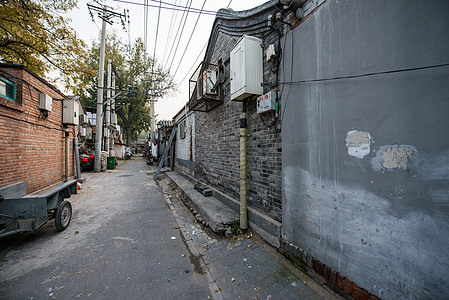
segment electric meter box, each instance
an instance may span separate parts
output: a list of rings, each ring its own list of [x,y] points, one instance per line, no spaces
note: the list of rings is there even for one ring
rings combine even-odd
[[[231,93],[231,100],[240,101],[244,100],[247,97],[253,95],[263,95],[263,55],[262,40],[258,38],[250,36],[243,36],[237,43],[231,51],[230,56],[230,73],[231,81],[230,85]]]
[[[85,127],[80,127],[79,132],[79,134],[81,137],[85,137],[86,135],[86,131],[87,131]]]
[[[79,106],[78,102],[72,99],[64,99],[63,102],[63,124],[72,125],[78,125],[79,123]]]
[[[116,113],[111,113],[111,124],[113,125],[117,125],[117,117]]]
[[[39,109],[42,110],[51,112],[52,110],[52,97],[44,93],[40,93],[39,96]]]
[[[276,109],[276,92],[277,91],[273,90],[257,98],[257,113],[259,114]]]

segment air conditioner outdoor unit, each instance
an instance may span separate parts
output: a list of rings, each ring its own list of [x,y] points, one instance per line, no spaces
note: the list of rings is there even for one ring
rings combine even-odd
[[[85,114],[80,114],[80,123],[81,125],[88,124],[88,116]]]
[[[217,82],[217,74],[215,70],[205,70],[203,73],[202,79],[203,81],[202,85],[203,91],[203,95],[215,95],[218,93],[214,90],[213,90]]]
[[[44,93],[40,93],[39,96],[39,100],[40,100],[39,104],[39,108],[40,110],[49,111],[49,112],[52,111],[52,97]]]

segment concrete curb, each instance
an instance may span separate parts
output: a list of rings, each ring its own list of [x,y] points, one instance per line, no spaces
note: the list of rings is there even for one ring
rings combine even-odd
[[[200,184],[205,185],[213,191],[213,197],[215,198],[225,207],[232,210],[236,215],[236,219],[238,221],[240,205],[238,201],[226,195],[214,188],[209,186],[198,180],[182,172],[177,171],[175,172],[167,172],[166,175],[176,187],[177,190],[182,194],[184,198],[188,200],[194,208],[202,213],[202,215],[211,227],[215,231],[212,226],[215,226],[214,219],[217,216],[210,216],[211,213],[207,211],[203,212],[198,206],[195,199],[190,196],[184,189],[184,185],[180,186],[170,175],[175,173],[175,176],[180,176],[190,184],[191,186],[185,185],[193,190],[193,184]],[[281,228],[281,224],[256,210],[248,206],[248,216],[249,226],[258,234],[265,239],[268,243],[277,248],[280,248]],[[220,210],[218,215],[224,213]],[[203,197],[206,198],[213,198],[211,197]],[[200,195],[198,192],[194,191]]]

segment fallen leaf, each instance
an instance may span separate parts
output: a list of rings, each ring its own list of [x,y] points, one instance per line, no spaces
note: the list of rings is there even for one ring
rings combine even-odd
[[[81,294],[77,295],[77,299],[78,298],[84,293],[79,293]]]
[[[0,267],[0,271],[2,271],[4,269]]]
[[[90,293],[86,296],[90,297],[91,295],[91,293]]]
[[[235,280],[235,278],[233,278],[232,277],[231,282],[234,282]]]
[[[252,246],[252,244],[250,244],[247,246],[248,248]]]
[[[168,266],[168,269],[171,269],[172,267],[173,266]]]
[[[181,254],[182,257],[185,257],[187,255],[185,254]]]
[[[173,229],[180,229],[179,225],[178,227],[173,227]]]
[[[69,237],[70,236],[66,236],[65,238],[64,236],[64,239],[68,239]]]
[[[120,272],[118,272],[117,275],[120,275]]]
[[[65,287],[66,286],[62,286],[56,289],[59,290],[57,291],[64,289]]]
[[[74,276],[81,274],[81,271],[78,272],[73,275]]]
[[[127,280],[130,280],[130,277],[127,277]]]
[[[59,252],[57,251],[52,254],[57,254]]]
[[[111,261],[106,261],[105,264],[107,264]]]
[[[185,273],[189,273],[190,271],[189,270],[185,270]]]
[[[76,232],[75,230],[75,235],[80,233],[79,232],[78,229]]]
[[[223,288],[219,287],[214,291],[218,292],[222,290],[222,289]]]
[[[89,218],[92,220],[93,220],[96,218],[94,217]]]

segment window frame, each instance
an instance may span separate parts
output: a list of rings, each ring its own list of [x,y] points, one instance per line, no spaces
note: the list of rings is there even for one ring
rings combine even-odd
[[[0,81],[2,81],[6,86],[8,85],[12,86],[13,90],[13,98],[10,98],[8,95],[7,96],[5,91],[5,95],[4,95],[0,93],[0,97],[2,97],[6,99],[11,101],[16,102],[16,85],[12,82],[3,77],[0,76]],[[5,90],[6,92],[6,89]]]
[[[186,120],[182,120],[184,121],[180,122],[179,127],[180,134],[180,138],[183,139],[186,137],[185,124],[186,126]]]

